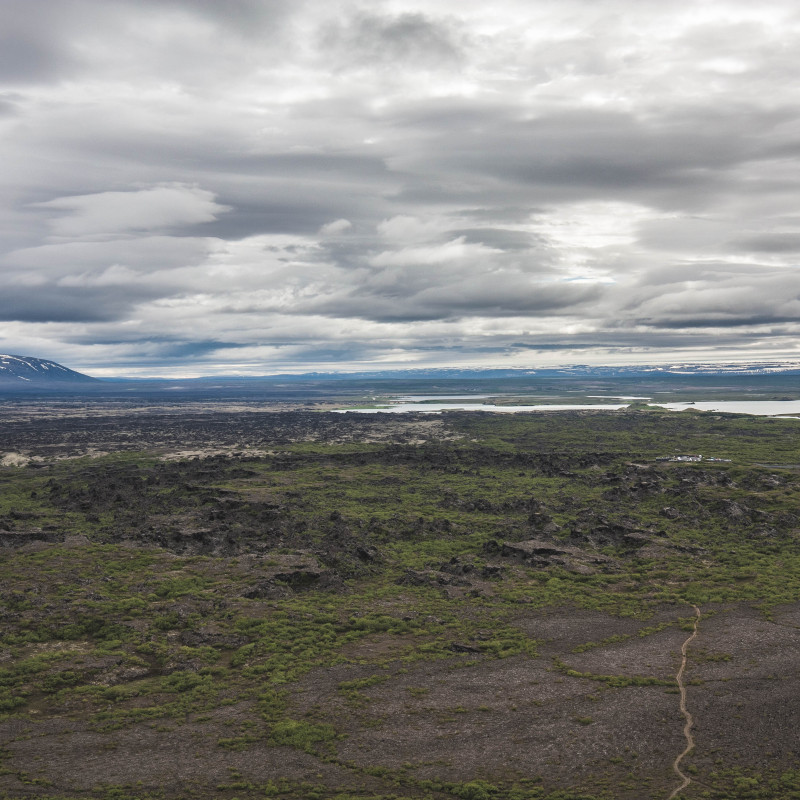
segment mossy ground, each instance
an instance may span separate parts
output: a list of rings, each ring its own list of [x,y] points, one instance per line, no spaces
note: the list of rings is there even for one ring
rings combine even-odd
[[[362,422],[371,435],[342,442],[298,435],[264,442],[271,454],[163,461],[155,441],[142,440],[140,451],[0,469],[0,598],[0,793],[10,798],[236,797],[533,799],[664,797],[675,783],[670,764],[683,745],[674,681],[679,649],[697,603],[705,615],[688,677],[700,681],[689,693],[700,712],[698,750],[687,761],[696,778],[686,796],[799,798],[800,782],[793,728],[786,720],[797,704],[798,677],[789,657],[797,646],[800,555],[800,422],[740,416],[633,412],[531,415],[447,414],[426,442],[374,441],[375,419]],[[770,744],[723,734],[732,707],[747,726],[767,697],[779,698],[773,725],[759,728]],[[503,555],[497,544],[537,538],[580,554],[526,561]],[[675,453],[702,453],[731,463],[673,464],[655,460]],[[774,654],[769,675],[752,667],[762,651]],[[180,417],[163,418],[164,438],[175,440]],[[228,439],[236,439],[236,414],[220,422]]]

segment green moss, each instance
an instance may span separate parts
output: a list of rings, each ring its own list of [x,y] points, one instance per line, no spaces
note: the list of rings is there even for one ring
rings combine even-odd
[[[329,725],[309,723],[301,720],[286,719],[275,723],[272,727],[268,742],[275,746],[289,746],[309,752],[314,752],[319,745],[333,742],[339,737],[334,728]]]

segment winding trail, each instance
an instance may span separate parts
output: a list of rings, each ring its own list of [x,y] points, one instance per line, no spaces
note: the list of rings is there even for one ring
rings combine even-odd
[[[667,800],[672,800],[689,785],[693,780],[680,769],[680,762],[694,747],[695,743],[691,730],[693,726],[693,718],[686,706],[686,688],[682,678],[686,667],[688,647],[698,634],[698,625],[702,614],[697,606],[693,606],[696,615],[692,634],[684,642],[681,649],[682,658],[680,667],[676,675],[676,679],[680,692],[680,710],[686,721],[683,731],[687,743],[685,748],[675,759],[673,763],[673,770],[683,782],[668,796]]]

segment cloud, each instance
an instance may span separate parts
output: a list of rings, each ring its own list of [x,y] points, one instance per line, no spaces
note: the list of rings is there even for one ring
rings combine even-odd
[[[259,31],[268,26],[274,30],[289,13],[292,8],[297,9],[303,4],[301,0],[232,0],[124,0],[134,14],[144,5],[149,5],[156,14],[164,8],[181,11],[188,15],[200,15],[207,18],[217,26],[230,27],[245,33]]]
[[[429,241],[439,236],[447,231],[447,222],[439,218],[429,218],[424,220],[416,216],[405,214],[401,214],[381,221],[376,227],[377,232],[383,240],[403,246],[407,246],[410,243]]]
[[[488,258],[500,252],[479,244],[467,245],[463,237],[440,243],[433,243],[416,247],[402,247],[389,251],[382,251],[371,258],[370,263],[377,267],[392,267],[401,266],[420,267],[479,259]]]
[[[83,60],[70,39],[57,36],[53,34],[62,24],[69,27],[69,14],[66,5],[48,0],[41,0],[34,9],[24,0],[7,0],[0,8],[0,81],[7,85],[19,86],[56,81],[75,74]],[[46,19],[47,25],[41,23]]]
[[[741,239],[736,239],[731,242],[731,247],[734,251],[763,253],[788,254],[800,253],[800,231],[791,233],[769,233]]]
[[[102,241],[74,241],[41,245],[9,252],[0,258],[0,265],[7,276],[20,272],[51,276],[72,275],[87,271],[103,270],[115,264],[120,264],[140,272],[152,272],[200,264],[206,259],[213,245],[208,239],[168,236],[142,236],[138,238],[106,239]]]
[[[630,308],[640,323],[653,327],[672,327],[703,328],[765,325],[800,320],[800,269],[781,270],[754,269],[745,265],[731,265],[719,264],[700,269],[695,265],[677,270],[670,280],[644,290],[644,295],[637,298]]]
[[[65,216],[54,217],[50,221],[50,226],[55,236],[77,238],[136,232],[147,232],[158,231],[182,225],[194,225],[215,220],[218,215],[231,209],[215,202],[213,193],[195,186],[170,185],[125,192],[104,192],[81,196],[63,197],[35,204],[37,208],[67,212]]]
[[[396,70],[398,66],[405,70],[415,70],[442,67],[456,67],[462,58],[461,45],[456,25],[453,20],[437,20],[417,11],[410,11],[392,15],[358,12],[346,20],[337,20],[327,25],[321,38],[321,48],[328,54],[332,54],[339,69],[357,68],[373,70],[377,68]]]
[[[342,218],[326,224],[320,228],[320,235],[325,237],[330,236],[334,236],[346,232],[352,228],[352,223],[348,220]]]
[[[543,361],[739,356],[767,353],[799,358],[797,279],[800,219],[794,210],[800,182],[797,140],[800,118],[794,90],[800,19],[789,0],[719,0],[690,7],[647,0],[569,1],[550,3],[399,0],[383,5],[276,0],[36,0],[9,0],[0,7],[0,138],[5,158],[0,180],[1,348],[25,353],[38,348],[84,368],[182,370],[182,358],[221,371],[227,361],[246,371],[329,366],[454,363],[530,366]]]
[[[16,286],[6,286],[0,297],[0,320],[31,323],[72,322],[107,322],[123,319],[137,303],[160,294],[162,290],[140,284],[131,285],[128,281],[124,285],[124,291],[119,291],[119,282],[97,283],[93,286],[75,281],[76,285],[63,285],[47,284],[34,287]]]

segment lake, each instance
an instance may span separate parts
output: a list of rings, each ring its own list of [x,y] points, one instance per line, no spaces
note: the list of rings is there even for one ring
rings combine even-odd
[[[628,404],[549,404],[527,405],[502,405],[456,402],[429,402],[446,396],[405,396],[400,401],[384,408],[349,408],[335,409],[335,413],[406,413],[410,412],[427,413],[439,413],[446,410],[464,410],[506,413],[541,412],[554,411],[616,411],[628,408]],[[656,403],[660,407],[676,411],[693,409],[699,411],[729,413],[741,413],[761,416],[800,415],[800,400],[775,401],[771,400],[731,401]],[[477,400],[480,396],[470,394],[469,398]],[[461,400],[466,396],[460,396],[452,400]]]
[[[352,408],[334,409],[336,413],[354,412],[361,413],[404,413],[408,412],[437,413],[447,410],[457,410],[486,411],[504,413],[513,413],[543,411],[603,410],[619,410],[627,407],[627,404],[620,405],[602,404],[502,405],[471,403],[427,402],[423,403],[407,402],[399,402],[384,408]]]

